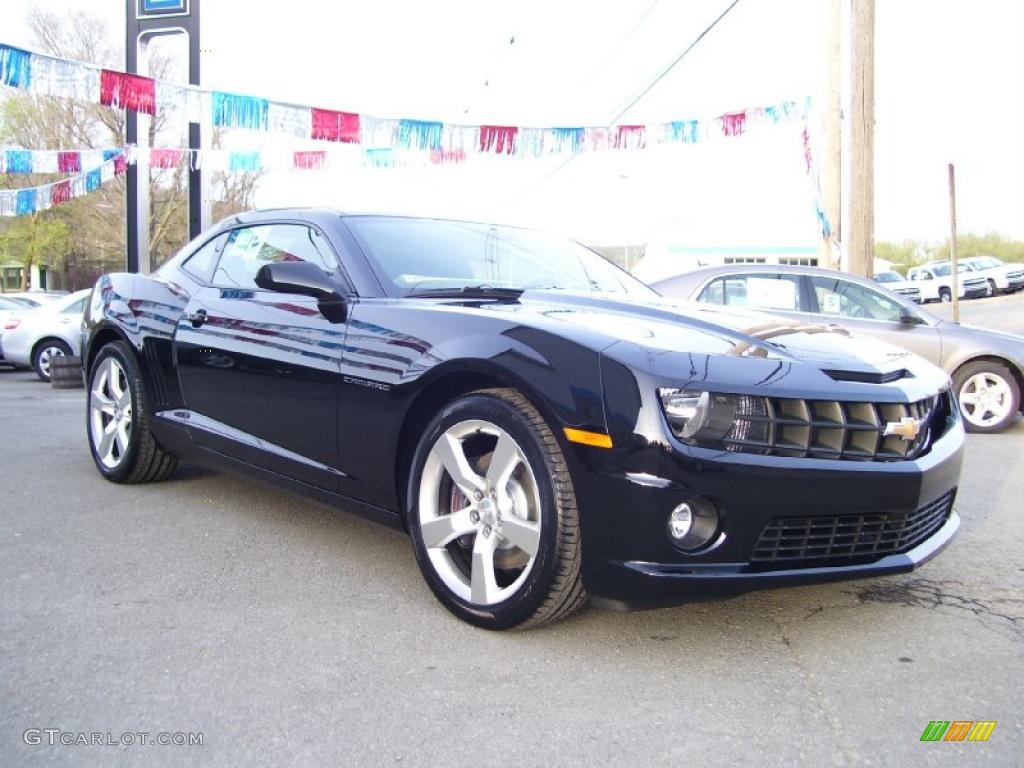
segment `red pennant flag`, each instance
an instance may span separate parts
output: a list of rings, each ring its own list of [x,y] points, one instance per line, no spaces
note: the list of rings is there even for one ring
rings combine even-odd
[[[182,149],[151,149],[150,160],[151,167],[165,169],[177,167],[181,163],[184,152]]]
[[[156,110],[155,87],[155,80],[141,76],[101,69],[100,92],[101,105],[118,107],[154,116]]]
[[[326,151],[296,151],[293,155],[293,166],[297,169],[319,169],[323,168],[326,161]]]
[[[57,183],[52,187],[51,198],[51,204],[55,206],[72,200],[72,189],[71,180],[69,179]]]
[[[312,127],[311,138],[316,139],[349,143],[358,143],[360,139],[360,118],[359,114],[313,108],[311,111],[312,115]]]
[[[729,137],[738,136],[744,133],[746,120],[746,111],[725,114],[720,117],[724,136]]]
[[[58,152],[58,171],[61,173],[77,173],[81,171],[81,157],[78,151]]]
[[[494,152],[498,154],[515,154],[518,132],[518,128],[509,126],[480,126],[480,152]]]
[[[643,125],[618,125],[616,129],[613,145],[615,149],[643,149],[646,145],[646,127]]]
[[[125,173],[127,165],[127,159],[124,153],[121,153],[114,158],[114,170],[116,176]]]

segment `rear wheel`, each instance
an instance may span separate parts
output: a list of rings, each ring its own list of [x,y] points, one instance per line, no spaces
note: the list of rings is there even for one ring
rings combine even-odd
[[[951,290],[945,287],[939,288],[939,298],[941,302],[947,303],[952,301],[952,297]]]
[[[119,483],[141,483],[162,480],[171,474],[177,466],[177,458],[165,451],[156,441],[149,428],[147,406],[140,368],[131,350],[122,342],[108,343],[99,351],[90,368],[88,392],[87,429],[92,456],[99,471],[106,479]]]
[[[51,378],[51,363],[57,357],[71,355],[71,349],[69,345],[60,339],[45,339],[38,343],[33,351],[32,360],[33,369],[42,381],[49,382]]]
[[[1015,377],[1006,365],[993,361],[978,361],[962,366],[954,375],[954,386],[967,431],[971,432],[990,433],[1003,431],[1014,419],[1020,407],[1020,388]]]
[[[989,278],[987,281],[988,285],[988,291],[987,296],[991,297],[998,295],[999,291],[995,282],[993,279]]]
[[[449,404],[428,426],[414,456],[409,489],[409,528],[418,564],[431,590],[453,614],[471,623],[489,629],[528,628],[563,618],[582,606],[587,596],[582,584],[579,522],[572,480],[558,442],[537,410],[518,392],[507,388],[476,391]]]

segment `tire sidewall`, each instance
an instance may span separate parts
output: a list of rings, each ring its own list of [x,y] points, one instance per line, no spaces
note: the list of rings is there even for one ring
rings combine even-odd
[[[143,405],[138,367],[132,355],[121,342],[114,342],[105,345],[94,358],[90,366],[86,389],[86,435],[92,457],[97,468],[104,477],[115,482],[123,481],[131,472],[135,464],[140,445],[140,421]],[[102,362],[112,357],[117,360],[123,368],[132,400],[132,427],[127,451],[118,466],[112,469],[105,466],[98,455],[94,446],[91,429],[91,409],[90,405],[95,375]]]
[[[1017,381],[1010,370],[1000,363],[977,362],[967,364],[957,371],[953,378],[957,404],[960,409],[966,431],[974,433],[989,434],[1003,431],[1015,419],[1020,407],[1020,389]],[[960,404],[960,396],[964,385],[969,378],[982,373],[987,373],[997,376],[1005,381],[1010,388],[1011,396],[1011,407],[1007,416],[997,423],[987,426],[976,425],[969,420],[963,408]]]
[[[502,629],[516,626],[531,617],[543,603],[547,596],[554,577],[552,565],[557,559],[560,511],[557,504],[552,476],[554,471],[537,435],[513,406],[500,398],[485,394],[472,394],[455,401],[444,408],[427,427],[414,454],[407,492],[406,521],[417,562],[429,587],[443,604],[459,617],[475,625],[491,629]],[[429,453],[437,439],[452,425],[468,419],[478,419],[491,422],[505,430],[519,445],[530,464],[537,483],[540,506],[541,533],[538,552],[525,582],[514,595],[499,603],[484,607],[472,604],[453,593],[434,570],[420,533],[418,500],[421,476]]]
[[[59,339],[52,338],[39,342],[36,346],[33,352],[32,359],[32,368],[40,379],[47,382],[51,380],[52,374],[44,374],[41,369],[40,364],[40,359],[42,354],[45,350],[50,348],[61,349],[64,355],[70,355],[72,350],[67,343]]]

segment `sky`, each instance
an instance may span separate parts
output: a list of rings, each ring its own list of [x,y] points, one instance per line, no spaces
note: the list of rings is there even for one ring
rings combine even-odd
[[[463,0],[344,2],[333,0],[290,0],[280,6],[242,3],[205,0],[202,15],[203,87],[376,115],[481,124],[564,125],[653,122],[706,116],[793,99],[818,98],[822,88],[824,4],[818,0],[743,0],[634,107],[618,115],[727,5],[729,0],[638,0],[632,3],[520,0],[513,4]],[[498,220],[561,231],[595,245],[664,241],[691,246],[812,246],[817,242],[812,187],[805,173],[800,123],[790,123],[735,139],[633,152],[606,152],[579,156],[562,168],[563,159],[481,158],[461,165],[395,169],[344,167],[320,172],[274,171],[262,180],[258,205],[322,204],[349,210],[384,210]],[[957,165],[958,228],[962,232],[996,232],[1024,240],[1024,3],[1015,0],[878,0],[876,14],[876,238],[940,240],[949,233],[947,162]],[[37,4],[64,12],[80,8],[108,19],[113,35],[123,35],[124,0],[36,0]],[[33,0],[4,0],[2,42],[32,48],[32,39],[21,22]],[[239,131],[228,143],[239,149],[275,149],[292,140]]]

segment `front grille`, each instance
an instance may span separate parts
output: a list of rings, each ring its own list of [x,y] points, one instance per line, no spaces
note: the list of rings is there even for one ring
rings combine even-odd
[[[884,403],[829,401],[740,396],[734,424],[722,441],[728,451],[790,457],[871,461],[893,461],[914,459],[926,452],[934,439],[940,435],[949,412],[949,393],[944,391],[935,396],[912,403]],[[912,439],[906,439],[898,433],[907,430],[915,424],[918,432]]]
[[[887,555],[907,551],[928,538],[945,523],[952,509],[955,491],[951,491],[938,499],[912,512],[855,514],[850,515],[774,518],[763,530],[754,549],[750,562],[785,565],[790,564],[809,567],[816,562],[825,564],[865,562]]]

